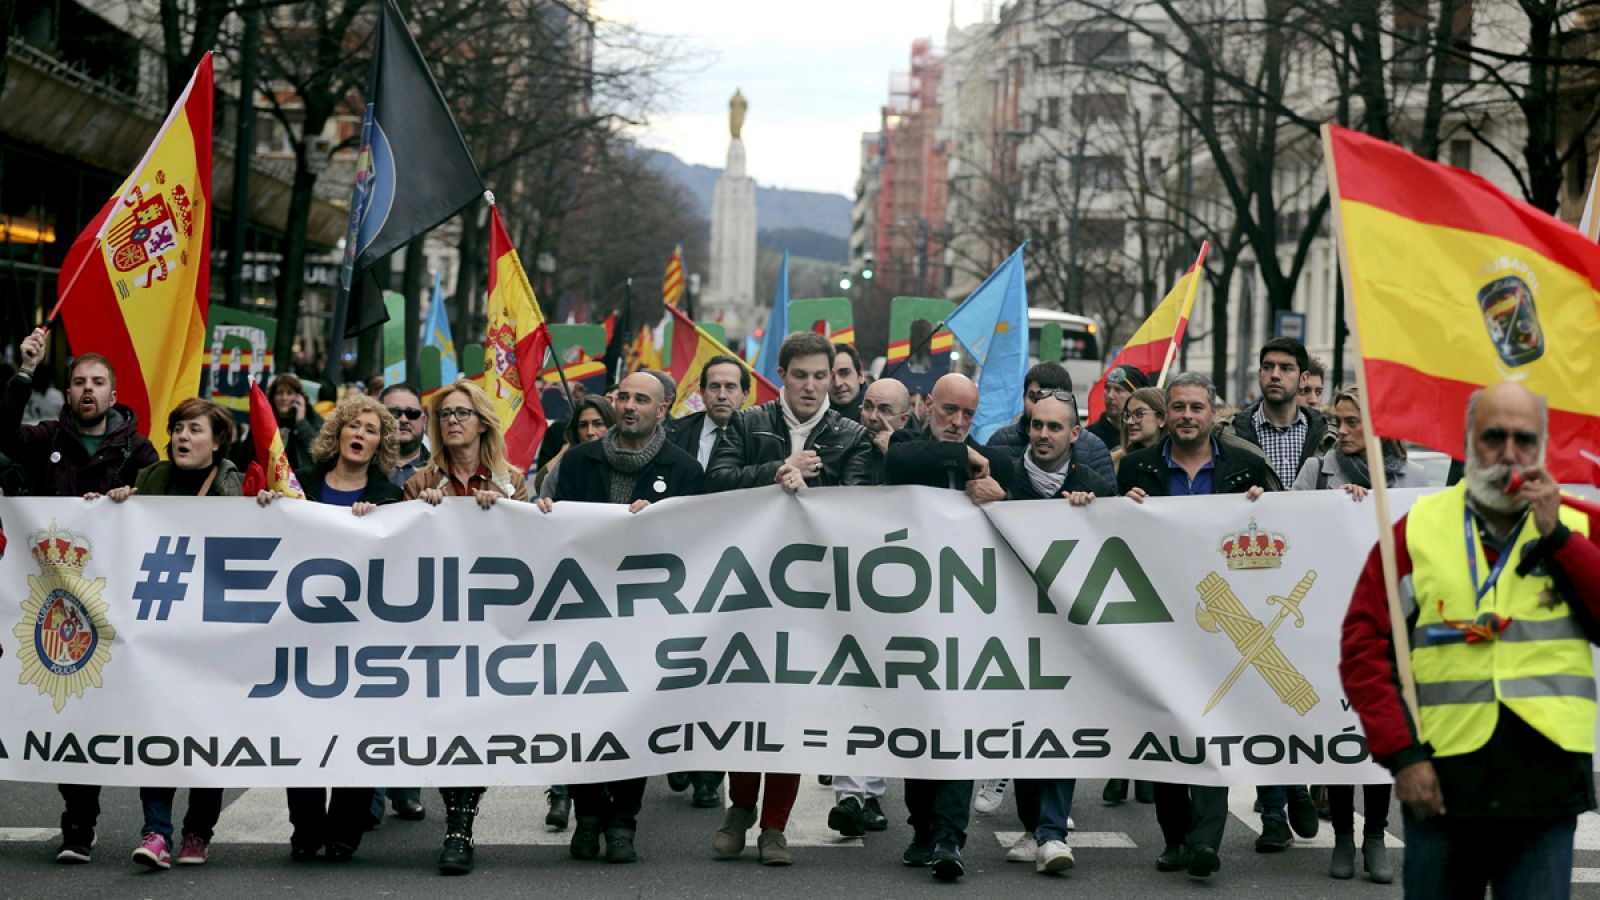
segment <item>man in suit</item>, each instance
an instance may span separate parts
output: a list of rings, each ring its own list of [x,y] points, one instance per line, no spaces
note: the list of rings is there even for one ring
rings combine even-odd
[[[979,400],[979,388],[965,375],[951,373],[938,379],[928,399],[928,428],[921,432],[898,431],[891,438],[885,462],[886,483],[893,485],[920,485],[964,491],[977,505],[1004,499],[1014,487],[1014,463],[1004,450],[983,447],[969,435]],[[905,785],[908,822],[913,828],[913,838],[901,857],[907,866],[931,866],[936,880],[954,881],[965,873],[962,855],[972,799],[972,780],[907,779]]]
[[[860,354],[852,344],[842,343],[834,344],[836,352],[833,368],[833,383],[830,394],[831,406],[842,416],[853,421],[861,422],[861,408],[868,379],[862,367]]]
[[[651,504],[667,498],[700,494],[703,480],[702,469],[692,456],[667,441],[664,424],[669,406],[660,373],[643,371],[627,376],[618,387],[616,398],[617,425],[604,438],[569,448],[560,466],[554,500],[540,499],[537,506],[549,514],[558,503],[574,501],[626,504],[631,513],[638,513]],[[569,849],[573,858],[587,860],[600,858],[600,834],[605,834],[605,862],[630,863],[637,860],[634,838],[647,779],[642,777],[609,782],[568,786],[578,816]]]
[[[670,441],[696,458],[703,468],[707,466],[717,439],[728,424],[742,409],[751,386],[749,371],[734,357],[720,353],[710,359],[700,373],[700,394],[705,410],[671,421],[668,426]]]

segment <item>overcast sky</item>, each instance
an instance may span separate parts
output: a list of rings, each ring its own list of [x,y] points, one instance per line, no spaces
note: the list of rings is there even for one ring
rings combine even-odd
[[[704,67],[678,84],[676,103],[636,137],[641,143],[670,151],[690,163],[722,167],[726,158],[728,101],[738,88],[750,103],[744,130],[749,174],[764,185],[853,195],[858,170],[860,133],[877,129],[891,71],[908,70],[912,40],[926,36],[943,48],[951,0],[805,0],[798,2],[731,0],[598,0],[597,10],[605,18],[632,22],[648,32],[681,36],[687,49]],[[957,24],[979,20],[986,0],[955,0]]]

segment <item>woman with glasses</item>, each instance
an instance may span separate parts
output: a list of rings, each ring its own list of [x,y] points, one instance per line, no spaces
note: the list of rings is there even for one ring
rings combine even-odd
[[[1124,403],[1120,433],[1120,446],[1112,451],[1113,463],[1119,466],[1122,459],[1131,452],[1159,443],[1166,435],[1165,419],[1166,413],[1165,396],[1159,388],[1142,387],[1135,390]]]
[[[1292,490],[1339,489],[1358,502],[1364,499],[1374,483],[1365,450],[1365,434],[1361,414],[1361,395],[1356,387],[1342,389],[1334,396],[1332,421],[1336,427],[1337,443],[1325,453],[1306,460],[1293,483]],[[1362,849],[1364,867],[1371,881],[1387,884],[1393,880],[1393,867],[1386,854],[1385,839],[1392,787],[1388,783],[1362,786],[1365,816]],[[1354,878],[1354,785],[1328,785],[1327,789],[1329,813],[1336,838],[1328,874],[1338,880]],[[1419,464],[1408,461],[1403,443],[1392,439],[1382,439],[1383,477],[1388,488],[1428,487],[1427,476]]]
[[[295,474],[308,501],[348,507],[356,517],[364,516],[378,506],[402,500],[401,490],[388,479],[398,457],[398,426],[393,416],[373,397],[358,393],[343,399],[326,420],[309,450],[313,463]],[[325,788],[287,788],[291,826],[291,859],[302,862],[314,860],[325,846],[328,861],[349,862],[360,843],[362,835],[373,822],[374,788],[332,788],[330,799]],[[257,494],[258,503],[264,506],[283,495],[265,490]]]

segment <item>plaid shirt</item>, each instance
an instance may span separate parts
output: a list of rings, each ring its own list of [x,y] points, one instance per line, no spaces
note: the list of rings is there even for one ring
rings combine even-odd
[[[1292,484],[1298,472],[1302,451],[1308,434],[1309,420],[1304,411],[1298,408],[1295,421],[1286,428],[1278,428],[1266,418],[1263,404],[1255,409],[1253,420],[1259,443],[1280,480],[1286,486]]]

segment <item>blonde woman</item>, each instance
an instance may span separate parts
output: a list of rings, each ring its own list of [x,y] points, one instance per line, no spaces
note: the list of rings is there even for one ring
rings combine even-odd
[[[429,405],[428,441],[433,457],[404,484],[404,499],[419,499],[436,506],[447,496],[474,497],[485,510],[501,497],[524,502],[528,499],[522,472],[508,462],[501,425],[492,400],[482,389],[467,381],[458,381],[448,389],[436,393]]]

